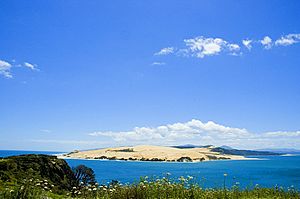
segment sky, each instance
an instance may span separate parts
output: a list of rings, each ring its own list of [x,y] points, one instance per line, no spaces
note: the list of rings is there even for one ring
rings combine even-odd
[[[18,1],[14,0],[1,0],[0,8],[0,149],[69,151],[76,149],[85,149],[142,144],[171,145],[193,144],[198,145],[225,145],[246,149],[271,148],[293,148],[300,149],[300,87],[299,79],[300,71],[300,1],[234,0],[219,1],[215,0],[165,1],[123,1],[43,0]]]

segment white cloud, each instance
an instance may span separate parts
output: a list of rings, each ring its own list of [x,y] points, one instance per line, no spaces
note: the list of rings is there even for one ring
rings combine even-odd
[[[268,36],[266,36],[260,41],[262,45],[263,45],[265,49],[270,49],[272,46],[272,39]]]
[[[103,144],[104,142],[97,141],[85,140],[57,140],[43,139],[45,140],[41,139],[32,139],[34,140],[29,140],[30,142],[41,143],[46,143],[63,144],[80,145],[90,145],[99,144]]]
[[[36,69],[37,65],[36,64],[32,64],[27,62],[24,62],[24,66],[31,69],[32,70],[37,70],[37,67]]]
[[[13,77],[10,70],[11,70],[12,65],[9,63],[3,60],[0,60],[0,75],[1,75],[7,78],[11,78]]]
[[[174,49],[175,51],[174,47],[167,47],[160,50],[160,51],[154,54],[155,55],[166,55],[174,53]]]
[[[194,119],[184,123],[178,123],[170,124],[154,127],[136,127],[129,131],[111,132],[113,131],[99,131],[91,133],[88,135],[103,138],[111,138],[115,144],[118,143],[124,145],[147,144],[162,145],[189,144],[203,145],[212,144],[217,146],[224,145],[228,145],[239,148],[250,148],[248,149],[261,148],[266,146],[275,147],[296,147],[300,148],[300,131],[292,132],[279,131],[275,132],[259,133],[253,133],[243,128],[238,128],[221,125],[211,121],[205,123],[199,120]]]
[[[217,55],[223,51],[228,51],[231,53],[237,53],[240,49],[239,45],[235,44],[232,44],[220,38],[206,38],[202,36],[190,39],[185,39],[184,41],[187,47],[186,49],[180,49],[187,55],[189,55],[194,56],[199,58],[203,58],[207,56]]]
[[[154,62],[150,65],[166,65],[166,63],[164,62]]]
[[[24,64],[16,63],[16,60],[13,59],[10,64],[9,62],[2,60],[0,60],[0,75],[1,75],[7,78],[11,78],[13,77],[12,72],[11,72],[13,68],[26,67],[30,69],[35,71],[39,71],[36,64],[34,64],[27,62],[22,63]]]
[[[189,50],[192,54],[192,55],[197,57],[199,58],[203,58],[204,56],[218,54],[220,51],[221,53],[222,48],[226,43],[226,42],[219,38],[214,38],[216,39],[211,38],[197,37],[196,38],[183,40],[188,48],[187,50]]]
[[[274,132],[270,132],[264,133],[264,136],[267,137],[300,137],[300,131],[276,131]]]
[[[252,40],[246,39],[244,40],[242,40],[243,45],[249,50],[251,50],[252,47],[251,42],[252,44]]]
[[[279,40],[278,38],[275,42],[275,45],[287,46],[290,45],[297,43],[300,41],[300,34],[289,34],[284,36],[282,36]]]
[[[241,41],[236,43],[232,43],[225,40],[221,38],[215,37],[217,38],[200,36],[194,38],[188,39],[183,39],[184,47],[169,47],[161,49],[161,50],[153,55],[161,55],[174,54],[178,56],[192,57],[203,58],[208,56],[219,55],[223,53],[230,55],[242,55],[245,49],[241,49],[241,45],[244,45],[248,49],[248,53],[253,47],[257,47],[256,43],[258,43],[266,49],[271,49],[274,45],[279,46],[286,46],[298,43],[300,42],[300,34],[288,34],[278,39],[273,41],[270,36],[265,36],[262,40],[252,39],[245,39]]]
[[[48,129],[42,129],[39,131],[46,133],[51,133],[52,131]]]

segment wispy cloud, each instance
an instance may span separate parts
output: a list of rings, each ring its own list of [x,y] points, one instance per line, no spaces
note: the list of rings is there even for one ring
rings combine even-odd
[[[183,42],[184,45],[181,47],[171,47],[163,48],[158,52],[153,55],[164,55],[173,54],[179,56],[189,57],[204,58],[209,56],[222,55],[220,54],[233,55],[242,55],[245,50],[249,53],[252,48],[257,47],[262,47],[265,49],[271,49],[276,46],[287,46],[298,43],[300,42],[300,34],[288,34],[278,38],[278,39],[274,40],[269,36],[265,36],[261,39],[246,39],[236,42],[228,41],[222,38],[216,37],[209,37],[199,36],[194,38],[184,39]]]
[[[166,63],[164,62],[154,62],[150,65],[166,65]]]
[[[300,137],[300,131],[293,131],[295,132],[291,131],[293,132],[289,131],[277,131],[275,132],[268,132],[263,135],[266,137]]]
[[[52,131],[48,129],[42,129],[39,131],[46,133],[51,133]]]
[[[41,143],[46,143],[63,144],[80,145],[90,145],[99,144],[103,144],[103,142],[99,141],[83,140],[58,140],[42,139],[32,139],[34,140],[29,140],[30,142]]]
[[[279,39],[278,39],[275,41],[275,45],[279,45],[286,46],[294,44],[299,42],[300,40],[300,34],[290,34],[283,36]]]
[[[187,48],[181,49],[181,52],[183,52],[188,56],[193,56],[199,58],[203,58],[206,56],[219,55],[222,51],[226,51],[231,53],[235,53],[239,52],[240,48],[237,44],[230,43],[220,38],[206,38],[202,36],[190,39],[186,39],[184,40],[186,47]]]
[[[241,148],[260,148],[264,143],[264,146],[281,147],[300,147],[300,131],[290,132],[281,131],[257,133],[250,132],[244,128],[240,128],[225,126],[212,121],[204,122],[194,119],[184,123],[178,123],[170,124],[154,127],[136,127],[129,131],[122,131],[118,132],[108,131],[99,131],[88,134],[91,136],[112,138],[113,142],[122,143],[122,145],[143,144],[169,145],[176,144],[183,144],[190,143],[200,145],[212,144],[217,145],[229,145]]]
[[[36,64],[28,63],[30,62],[25,62],[22,64],[15,62],[17,61],[13,59],[10,64],[8,61],[0,60],[0,76],[2,76],[6,78],[13,78],[13,76],[12,72],[13,68],[25,67],[35,71],[39,71]]]
[[[37,67],[37,66],[38,65],[34,64],[28,62],[24,62],[24,66],[32,70],[38,70]]]
[[[269,36],[265,36],[260,42],[264,47],[266,49],[270,49],[272,46],[272,40]]]
[[[155,53],[154,55],[166,55],[174,53],[174,49],[175,51],[174,47],[165,47],[167,48],[162,48],[160,51]]]
[[[12,65],[8,62],[3,60],[0,60],[0,75],[1,75],[7,78],[11,78],[13,77],[11,73],[11,69]]]
[[[251,42],[252,44],[252,40],[246,39],[244,40],[242,40],[243,45],[249,50],[251,50],[252,47]]]

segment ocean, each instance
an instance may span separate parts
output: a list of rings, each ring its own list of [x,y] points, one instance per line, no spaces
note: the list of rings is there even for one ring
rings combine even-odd
[[[113,180],[117,180],[124,184],[125,183],[133,183],[139,181],[141,176],[147,176],[150,178],[162,177],[167,176],[167,173],[172,174],[168,177],[175,180],[182,176],[192,176],[194,181],[204,188],[208,188],[223,187],[224,183],[224,174],[227,174],[225,181],[227,188],[236,185],[242,188],[253,188],[254,186],[269,187],[281,186],[285,188],[293,186],[300,191],[300,156],[260,156],[259,159],[251,160],[223,160],[193,163],[156,162],[115,161],[113,160],[85,160],[67,159],[68,164],[72,167],[82,164],[92,168],[95,172],[97,181],[102,184],[105,184]],[[56,154],[60,152],[28,151],[14,151],[0,150],[0,157],[15,155],[35,153],[38,154]]]

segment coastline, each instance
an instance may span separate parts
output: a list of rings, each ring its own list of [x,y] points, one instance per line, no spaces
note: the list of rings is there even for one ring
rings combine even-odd
[[[71,160],[78,160],[95,161],[101,161],[106,162],[110,161],[121,162],[134,162],[149,163],[153,162],[158,163],[173,163],[171,164],[178,163],[198,163],[211,162],[228,161],[238,161],[255,160],[267,160],[267,158],[247,157],[245,157],[241,159],[229,159],[211,160],[197,161],[187,162],[169,161],[153,161],[135,160],[121,160],[117,159],[113,160],[107,159],[95,159],[87,158],[69,157],[57,156],[58,159]]]

